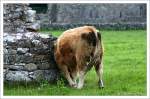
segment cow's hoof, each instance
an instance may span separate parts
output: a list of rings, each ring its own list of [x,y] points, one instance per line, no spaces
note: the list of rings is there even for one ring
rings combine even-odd
[[[77,84],[72,84],[71,87],[76,88],[77,88]]]
[[[98,83],[100,89],[103,89],[104,87],[103,81],[101,79]]]
[[[83,86],[78,86],[77,89],[82,89]]]
[[[99,86],[100,89],[104,89],[104,86]]]

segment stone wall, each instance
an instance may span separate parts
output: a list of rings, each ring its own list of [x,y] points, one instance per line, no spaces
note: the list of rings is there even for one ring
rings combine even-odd
[[[36,11],[29,7],[29,4],[21,4],[17,3],[19,4],[4,4],[3,9],[4,9],[3,12],[4,13],[3,16],[3,20],[4,32],[11,33],[17,33],[17,32],[21,33],[29,31],[36,31],[40,29],[40,21],[38,20],[36,20]]]
[[[19,4],[4,4],[4,21],[3,26],[4,24],[3,43],[3,59],[4,57],[3,63],[4,63],[3,67],[4,73],[3,78],[4,76],[4,81],[12,82],[13,81],[28,81],[26,82],[33,81],[37,81],[39,82],[43,80],[47,80],[51,82],[52,82],[58,79],[60,75],[59,76],[59,71],[57,67],[57,65],[54,59],[53,50],[53,44],[54,42],[57,38],[47,34],[39,33],[37,31],[40,27],[39,20],[36,19],[36,11],[29,7],[29,4],[21,4],[17,3]]]
[[[52,29],[57,30],[63,30],[61,29],[65,30],[71,28],[73,28],[81,26],[88,25],[95,26],[97,28],[103,30],[101,29],[112,30],[133,30],[142,29],[146,29],[146,23],[103,23],[97,24],[99,23],[94,23],[84,24],[86,23],[80,24],[76,24],[72,23],[72,24],[63,23],[59,24],[61,23],[46,24],[47,23],[41,25],[41,27],[45,28],[43,29],[47,29],[54,30]]]
[[[36,81],[47,80],[52,82],[53,81],[57,80],[59,76],[59,72],[56,65],[53,54],[53,43],[56,39],[55,37],[49,36],[45,34],[30,32],[25,32],[27,33],[22,33],[12,34],[4,33],[3,43],[4,45],[4,80],[7,81]]]

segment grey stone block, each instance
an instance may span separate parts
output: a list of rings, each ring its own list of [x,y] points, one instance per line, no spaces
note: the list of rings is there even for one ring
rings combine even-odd
[[[19,70],[17,71],[21,70],[24,70],[24,65],[6,65],[5,63],[4,67],[5,69],[14,70]]]
[[[6,76],[5,80],[10,81],[31,81],[31,78],[28,77],[28,72],[26,71],[8,71],[6,75],[4,76]]]
[[[24,54],[28,52],[29,50],[29,48],[17,48],[17,54]]]
[[[45,63],[41,63],[37,64],[38,69],[45,70],[50,68],[50,64],[47,62],[43,62]]]
[[[16,58],[16,63],[32,63],[33,61],[33,55],[30,53],[25,53],[27,54],[21,55],[17,54],[15,58]]]
[[[33,72],[31,72],[29,73],[29,77],[36,81],[40,82],[44,80],[47,80],[51,82],[56,81],[59,77],[59,71],[58,71],[55,69],[52,69],[48,70],[37,70]]]
[[[30,39],[20,39],[22,40],[18,40],[17,45],[19,47],[24,48],[28,48],[32,47],[32,44]]]
[[[16,55],[8,54],[4,54],[4,64],[15,64],[15,61]]]
[[[36,65],[33,63],[28,63],[30,64],[26,64],[24,67],[24,69],[28,71],[32,71],[37,69],[37,65]]]

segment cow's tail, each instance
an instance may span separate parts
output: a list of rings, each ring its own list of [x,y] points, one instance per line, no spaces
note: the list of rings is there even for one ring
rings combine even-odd
[[[98,51],[97,49],[98,52],[100,48],[100,52],[102,56],[104,52],[104,48],[103,44],[104,46],[102,39],[102,37],[100,31],[96,30],[96,34],[97,44]],[[97,52],[94,53],[97,54]]]
[[[104,46],[102,45],[104,45],[102,41],[101,33],[98,31],[97,34],[99,44],[100,42],[100,47],[102,51],[103,54],[104,52]]]

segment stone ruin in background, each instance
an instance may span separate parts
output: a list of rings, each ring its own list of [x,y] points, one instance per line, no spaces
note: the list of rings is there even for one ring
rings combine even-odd
[[[4,81],[12,82],[13,81],[40,81],[47,80],[51,82],[57,80],[59,77],[59,72],[56,65],[53,54],[53,42],[58,38],[53,37],[52,35],[44,34],[36,32],[40,28],[39,21],[36,20],[36,11],[32,10],[28,5],[29,4],[5,4],[4,7],[4,21],[3,46],[3,69],[4,73],[3,78],[4,76]]]
[[[36,31],[40,29],[40,21],[38,20],[36,20],[36,11],[31,9],[28,4],[4,4],[3,18],[4,32],[15,33],[23,33],[29,31]]]

